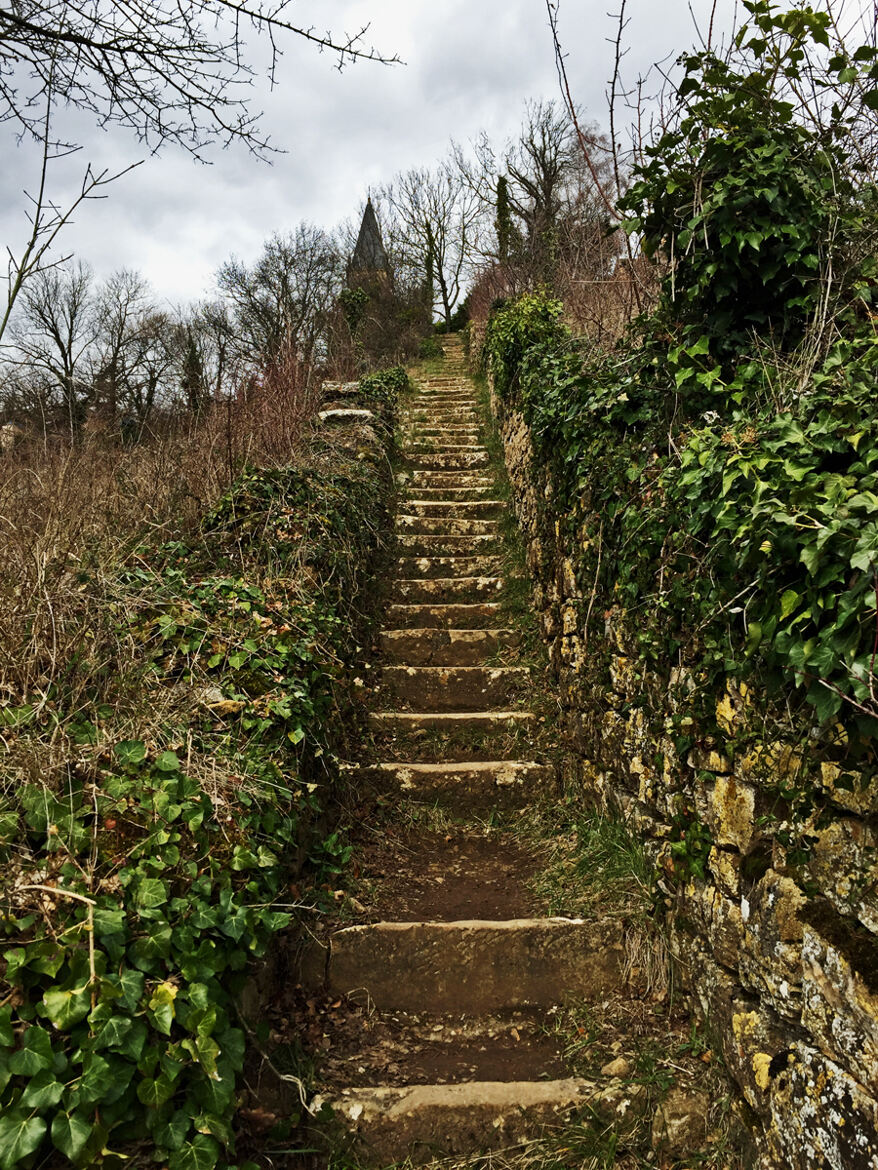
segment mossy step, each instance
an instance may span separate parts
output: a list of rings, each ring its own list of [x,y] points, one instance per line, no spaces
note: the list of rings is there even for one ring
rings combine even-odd
[[[535,723],[536,717],[532,712],[521,710],[496,710],[490,711],[448,712],[375,711],[369,714],[370,725],[377,731],[398,731],[405,732],[430,730],[439,731],[472,730],[503,731]]]
[[[455,472],[451,473],[427,469],[409,469],[399,473],[396,478],[399,485],[407,487],[411,491],[429,488],[434,490],[440,488],[457,488],[461,490],[468,488],[489,489],[495,490],[495,480],[491,474],[483,471]]]
[[[495,598],[503,591],[504,579],[500,577],[469,576],[463,577],[410,579],[397,579],[390,588],[393,601],[415,603],[463,603]]]
[[[398,559],[396,569],[396,579],[431,579],[455,577],[472,577],[498,576],[503,562],[499,556],[487,556],[472,555],[457,557],[402,557]]]
[[[380,697],[394,707],[400,704],[415,712],[476,712],[508,707],[524,691],[530,676],[529,667],[492,667],[477,666],[455,667],[397,665],[385,667],[382,671]]]
[[[449,454],[453,455],[479,453],[487,452],[485,446],[480,443],[441,441],[422,441],[418,440],[407,444],[401,449],[406,457],[418,456],[423,453]]]
[[[437,1156],[456,1158],[493,1150],[523,1148],[549,1131],[556,1131],[582,1113],[595,1118],[596,1132],[641,1117],[648,1107],[647,1089],[615,1080],[599,1084],[575,1077],[555,1080],[480,1082],[353,1088],[318,1097],[313,1104],[330,1106],[352,1142],[358,1166],[365,1168],[432,1163]]]
[[[522,638],[518,631],[504,628],[466,630],[425,628],[413,629],[385,630],[381,636],[381,648],[386,659],[393,664],[445,666],[462,666],[483,665],[485,661],[503,651],[516,648]]]
[[[498,499],[474,500],[426,500],[409,496],[405,503],[405,511],[409,514],[428,517],[432,516],[463,517],[476,519],[493,517],[503,513],[507,508],[506,502]]]
[[[370,780],[383,791],[392,790],[411,800],[441,805],[457,812],[483,812],[493,809],[519,808],[526,801],[557,794],[559,787],[555,770],[551,765],[515,760],[493,760],[428,763],[405,761],[380,763],[358,769],[364,779]]]
[[[566,918],[530,918],[495,921],[436,922],[382,922],[349,927],[331,934],[325,968],[325,985],[330,994],[366,997],[379,1010],[453,1012],[475,1015],[532,1007],[549,1007],[593,998],[621,988],[624,959],[620,925]],[[308,968],[319,972],[319,964],[311,960]]]
[[[459,452],[447,454],[427,452],[423,453],[407,451],[403,453],[405,457],[413,467],[443,471],[465,471],[472,468],[488,466],[490,462],[489,453],[484,450],[479,451]]]
[[[452,556],[473,553],[485,555],[497,551],[500,546],[499,534],[494,532],[483,535],[450,535],[404,532],[397,532],[396,540],[398,551],[407,555],[432,557],[441,556]]]
[[[400,513],[396,518],[396,530],[398,534],[431,535],[447,537],[454,536],[498,536],[498,521],[491,519],[473,519],[449,517],[427,517]]]
[[[388,629],[410,629],[471,630],[496,626],[501,612],[501,605],[495,601],[465,604],[390,604],[387,613]]]
[[[481,500],[494,498],[495,487],[491,482],[483,486],[471,487],[428,487],[418,484],[408,484],[406,498],[414,498],[426,500],[456,500],[477,502]],[[504,507],[508,505],[503,500]]]

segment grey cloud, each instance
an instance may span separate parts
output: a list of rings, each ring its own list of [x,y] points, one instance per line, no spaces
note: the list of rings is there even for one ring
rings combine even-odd
[[[238,149],[213,153],[213,166],[201,166],[178,151],[167,150],[110,188],[108,200],[83,208],[61,244],[90,262],[101,276],[121,266],[142,270],[161,297],[175,300],[209,293],[212,273],[231,252],[252,259],[266,235],[305,219],[329,227],[352,213],[368,189],[391,177],[396,170],[429,163],[444,153],[451,136],[464,143],[484,127],[501,140],[518,128],[524,98],[557,95],[557,81],[543,4],[535,0],[447,0],[441,5],[420,0],[338,0],[327,22],[324,3],[302,3],[301,20],[351,30],[373,17],[370,40],[405,57],[407,65],[390,67],[361,62],[339,74],[328,56],[316,54],[301,42],[287,45],[274,91],[257,90],[266,112],[265,125],[278,145],[288,148],[268,167]],[[606,0],[567,0],[562,5],[562,29],[575,96],[593,118],[602,121],[605,85],[612,65]],[[632,52],[625,64],[631,76],[659,56],[678,53],[693,42],[691,20],[685,0],[659,6],[652,0],[630,0]],[[60,198],[72,191],[84,161],[114,168],[143,156],[137,143],[122,133],[99,133],[82,117],[68,115],[62,125],[87,145],[81,155],[58,168],[55,190]],[[16,147],[5,129],[0,134],[0,242],[20,240],[24,220],[21,188],[34,180],[36,161],[29,147]],[[728,22],[734,0],[721,0],[721,19]],[[698,0],[696,11],[706,16],[711,0]]]

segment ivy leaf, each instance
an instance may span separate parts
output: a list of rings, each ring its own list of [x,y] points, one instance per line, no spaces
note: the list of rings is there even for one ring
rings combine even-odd
[[[139,882],[135,894],[135,902],[138,907],[145,909],[161,906],[167,902],[167,888],[164,882],[156,878],[142,878]]]
[[[32,1116],[22,1109],[4,1110],[0,1120],[0,1165],[5,1170],[9,1170],[39,1147],[47,1129],[46,1122],[41,1118]]]
[[[177,989],[173,984],[163,983],[156,988],[148,1004],[152,1020],[157,1030],[166,1036],[170,1036],[171,1026],[175,1016],[175,1000],[177,993]]]
[[[152,1132],[152,1136],[158,1145],[172,1151],[177,1151],[181,1149],[191,1125],[191,1119],[186,1109],[180,1109],[173,1113],[167,1122],[155,1128]]]
[[[137,765],[143,762],[146,756],[146,745],[141,741],[134,740],[120,742],[114,746],[114,753],[121,763],[129,765]]]
[[[164,751],[155,762],[155,767],[160,771],[168,773],[176,772],[180,770],[180,762],[175,752],[171,751]]]
[[[22,1041],[22,1047],[11,1055],[9,1062],[10,1071],[16,1075],[33,1076],[37,1073],[51,1068],[54,1062],[54,1056],[49,1032],[37,1025],[27,1028]]]
[[[192,1143],[188,1143],[168,1160],[169,1170],[212,1170],[217,1164],[221,1147],[213,1138],[205,1135],[197,1135]]]
[[[15,1042],[14,1032],[11,1021],[12,1013],[12,1009],[9,1005],[0,1008],[0,1046],[5,1047],[12,1047]]]
[[[78,988],[62,990],[56,989],[45,992],[41,1005],[43,1012],[58,1030],[66,1031],[88,1015],[91,1005],[88,985]]]
[[[32,1077],[21,1096],[19,1104],[28,1109],[41,1109],[54,1106],[59,1102],[64,1091],[64,1085],[56,1080],[53,1072],[45,1070]]]
[[[781,601],[781,620],[785,619],[794,611],[801,599],[801,595],[794,590],[787,590],[782,594]]]
[[[150,1108],[157,1108],[169,1100],[174,1094],[175,1086],[168,1076],[162,1074],[154,1079],[147,1079],[140,1082],[137,1087],[137,1097],[145,1105]]]
[[[55,1148],[71,1160],[75,1160],[83,1150],[92,1132],[92,1127],[87,1120],[77,1113],[70,1114],[58,1113],[52,1121],[51,1134],[52,1142]]]

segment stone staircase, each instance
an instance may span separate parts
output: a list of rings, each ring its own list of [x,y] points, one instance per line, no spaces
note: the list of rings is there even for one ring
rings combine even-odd
[[[595,997],[619,987],[623,962],[620,936],[602,924],[540,916],[446,921],[438,908],[436,920],[373,921],[337,929],[319,956],[312,976],[331,996],[354,997],[369,1006],[359,1052],[328,1074],[321,1097],[351,1135],[362,1164],[375,1166],[506,1147],[561,1124],[582,1109],[612,1124],[631,1107],[632,1086],[610,1079],[598,1084],[568,1075],[561,1055],[547,1038],[546,1016],[559,1005]],[[379,762],[360,766],[358,782],[371,783],[393,800],[440,806],[465,823],[495,810],[516,810],[555,791],[555,769],[528,757],[537,718],[529,706],[530,668],[514,661],[520,634],[502,623],[503,564],[500,525],[506,504],[497,498],[488,452],[481,441],[483,416],[457,340],[448,337],[441,374],[422,377],[403,413],[400,442],[406,466],[399,479],[404,495],[397,521],[399,558],[382,638],[385,665],[372,719]],[[456,871],[452,844],[448,845],[448,882]],[[412,851],[412,876],[423,861]],[[479,887],[478,867],[468,877]]]

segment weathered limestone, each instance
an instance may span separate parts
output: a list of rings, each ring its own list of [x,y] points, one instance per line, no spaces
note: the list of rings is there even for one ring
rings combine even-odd
[[[605,1119],[623,1118],[642,1104],[634,1099],[644,1092],[639,1086],[597,1086],[591,1082],[572,1078],[563,1081],[491,1082],[346,1090],[337,1097],[320,1098],[318,1104],[329,1103],[357,1137],[374,1165],[386,1165],[398,1158],[400,1149],[412,1150],[415,1162],[429,1161],[438,1150],[447,1155],[459,1155],[516,1145],[551,1128],[558,1128],[574,1113],[586,1108]]]
[[[497,577],[500,571],[502,563],[499,557],[471,555],[458,557],[403,557],[397,561],[397,577],[401,579],[414,579],[470,577]]]
[[[493,711],[437,712],[383,711],[370,713],[370,721],[374,729],[408,731],[415,729],[422,729],[438,731],[464,728],[473,730],[498,729],[531,724],[536,720],[532,712],[521,710],[491,710]]]
[[[469,604],[395,604],[388,607],[388,618],[393,625],[399,627],[450,629],[470,629],[495,626],[501,613],[501,606],[495,601]]]
[[[443,630],[442,629],[387,630],[382,634],[381,643],[385,659],[391,663],[403,663],[414,666],[467,666],[480,665],[503,651],[513,650],[521,640],[518,631],[506,629]]]
[[[472,711],[485,710],[507,705],[522,692],[529,679],[529,669],[521,667],[480,667],[394,666],[384,668],[383,681],[389,695],[414,710],[431,712],[455,711],[464,706]]]
[[[433,803],[439,802],[446,807],[479,811],[494,808],[517,808],[529,801],[557,791],[557,779],[553,768],[543,764],[502,760],[498,761],[469,761],[461,763],[383,763],[362,769],[364,776],[388,788],[392,787],[408,798]]]
[[[456,1011],[476,1015],[532,1006],[545,1007],[599,995],[619,985],[623,959],[621,938],[606,937],[604,926],[564,918],[483,922],[379,923],[350,927],[333,935],[328,961],[326,986],[335,994],[365,995],[380,1010],[416,1011],[428,1003],[435,1012]]]

